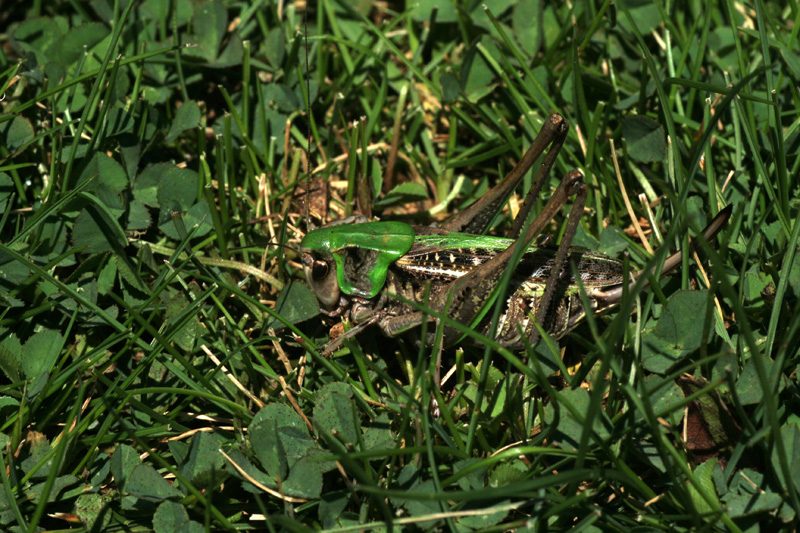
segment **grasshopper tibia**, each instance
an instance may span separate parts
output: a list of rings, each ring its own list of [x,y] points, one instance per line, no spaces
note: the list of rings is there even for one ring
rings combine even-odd
[[[648,286],[651,278],[659,274],[654,266],[651,270],[644,270],[633,273],[627,285],[621,283],[612,287],[606,287],[601,290],[592,291],[589,295],[598,306],[593,311],[598,312],[604,309],[612,307],[619,303],[624,293],[633,289],[635,284],[639,278],[645,277],[645,282],[643,288]],[[718,213],[702,232],[699,238],[692,240],[688,254],[692,254],[701,248],[703,242],[710,243],[726,224],[732,213],[733,205],[728,205]],[[682,263],[683,255],[681,251],[676,251],[666,259],[658,277],[664,277],[676,269]]]

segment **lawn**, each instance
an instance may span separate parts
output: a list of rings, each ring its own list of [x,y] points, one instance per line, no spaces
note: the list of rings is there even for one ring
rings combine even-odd
[[[17,3],[0,14],[0,433],[0,531],[403,530],[768,530],[800,528],[800,313],[799,208],[800,4],[794,2],[523,1],[376,3],[166,0]],[[629,290],[618,307],[587,319],[565,337],[513,351],[470,334],[444,351],[404,336],[386,339],[376,325],[331,346],[347,322],[322,315],[305,281],[297,247],[308,229],[355,214],[417,225],[440,224],[484,195],[514,166],[554,111],[572,126],[534,210],[540,210],[568,170],[582,170],[589,194],[573,244],[621,259],[629,269],[657,268],[728,204],[734,212],[717,239],[652,287]],[[507,232],[536,173],[530,172],[493,221],[490,234]],[[544,230],[554,246],[565,232],[569,203]],[[447,314],[422,325],[423,338],[448,322]]]

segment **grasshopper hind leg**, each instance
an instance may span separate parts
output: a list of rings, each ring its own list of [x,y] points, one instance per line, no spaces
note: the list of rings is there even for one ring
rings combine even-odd
[[[505,346],[516,346],[520,344],[520,333],[517,326],[504,328],[500,331],[489,331],[491,322],[488,306],[501,298],[507,307],[506,295],[498,294],[497,290],[507,269],[515,269],[518,265],[513,263],[514,257],[527,248],[565,204],[570,197],[575,196],[576,200],[568,219],[566,231],[556,254],[545,289],[540,297],[532,299],[530,309],[539,324],[548,324],[548,316],[556,289],[561,282],[572,239],[575,234],[579,220],[586,202],[587,190],[581,171],[574,170],[567,174],[542,210],[528,227],[524,235],[517,238],[515,242],[491,259],[450,283],[447,289],[440,292],[431,302],[431,308],[440,313],[446,313],[451,319],[462,324],[469,324],[481,331],[486,333]],[[453,327],[445,326],[445,343],[449,346],[463,336]],[[538,330],[534,330],[530,342],[538,341]],[[507,296],[513,296],[515,289],[509,284]],[[420,321],[422,315],[414,315]]]
[[[513,224],[509,237],[517,238],[532,206],[552,168],[568,133],[569,124],[560,114],[552,114],[547,119],[529,148],[520,160],[501,182],[488,191],[483,197],[445,222],[442,226],[443,230],[462,233],[483,234],[500,208],[506,201],[514,189],[545,150],[550,146],[523,205]]]
[[[534,343],[538,340],[538,328],[531,327],[521,334],[517,325],[505,329],[501,332],[489,331],[489,302],[506,297],[495,293],[506,269],[517,267],[512,263],[515,253],[527,248],[572,196],[576,198],[545,289],[526,311],[535,317],[538,323],[546,325],[546,331],[558,332],[558,316],[549,317],[556,291],[562,279],[570,246],[586,201],[587,189],[581,172],[576,170],[568,173],[540,212],[521,235],[531,209],[553,166],[567,135],[569,126],[562,116],[554,114],[548,118],[534,141],[521,160],[504,179],[479,200],[442,225],[442,231],[483,234],[498,210],[534,163],[547,150],[539,170],[523,205],[513,224],[510,235],[516,242],[490,260],[457,279],[431,299],[430,306],[435,312],[445,314],[452,320],[472,327],[492,337],[502,345],[513,346],[521,345],[522,334]],[[427,319],[427,314],[408,308],[402,315],[386,316],[378,323],[385,335],[395,337],[415,328]],[[464,335],[455,328],[444,325],[444,344],[449,347]],[[515,290],[512,283],[507,291],[510,297]]]
[[[546,327],[548,323],[548,316],[556,289],[560,285],[562,277],[570,274],[569,269],[565,268],[571,245],[577,230],[578,225],[587,201],[588,189],[583,180],[583,175],[578,171],[574,171],[580,176],[568,185],[572,188],[570,192],[576,196],[567,221],[567,225],[561,242],[557,250],[552,269],[536,312],[536,321],[547,331],[548,329],[558,334],[563,328],[557,319],[552,329]],[[533,329],[529,339],[530,343],[534,344],[539,340],[540,334],[538,329]]]

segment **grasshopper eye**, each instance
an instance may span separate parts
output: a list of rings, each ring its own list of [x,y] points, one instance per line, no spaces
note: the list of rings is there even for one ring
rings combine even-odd
[[[317,298],[322,311],[327,313],[335,311],[339,305],[340,291],[337,278],[335,274],[334,259],[329,255],[325,255],[309,250],[303,250],[301,259],[307,282]]]
[[[324,261],[320,260],[314,260],[311,271],[313,279],[318,281],[326,277],[328,273],[329,269],[328,263]]]

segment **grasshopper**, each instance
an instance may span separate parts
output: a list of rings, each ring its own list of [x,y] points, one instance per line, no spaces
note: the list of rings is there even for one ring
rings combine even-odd
[[[473,329],[513,350],[538,341],[540,328],[556,340],[575,328],[588,312],[599,313],[615,306],[640,277],[656,275],[656,271],[626,271],[623,261],[571,245],[588,194],[581,171],[569,171],[549,200],[523,234],[527,216],[549,173],[568,132],[568,123],[557,113],[548,118],[527,152],[509,174],[483,197],[444,223],[440,228],[413,226],[399,222],[371,222],[352,217],[309,232],[300,243],[300,253],[306,279],[318,300],[322,312],[333,317],[348,317],[356,326],[347,334],[352,334],[376,323],[386,336],[395,337],[420,325],[430,317],[391,295],[426,304],[431,309]],[[517,184],[549,145],[542,164],[507,238],[482,235]],[[571,196],[575,197],[560,246],[532,246],[534,240]],[[722,210],[702,232],[702,239],[709,243],[726,223],[732,211],[730,206]],[[495,329],[487,309],[495,298],[504,298],[503,308]],[[443,344],[449,347],[464,336],[455,327],[443,327]],[[662,277],[673,270],[683,261],[680,250],[667,258],[661,272]],[[506,295],[497,295],[502,276],[508,268],[514,268]],[[582,305],[579,285],[583,287],[590,305],[588,309]],[[516,249],[524,250],[518,263],[513,263]],[[572,273],[579,273],[580,285]],[[424,342],[432,343],[432,333]],[[691,248],[700,247],[696,239]]]

